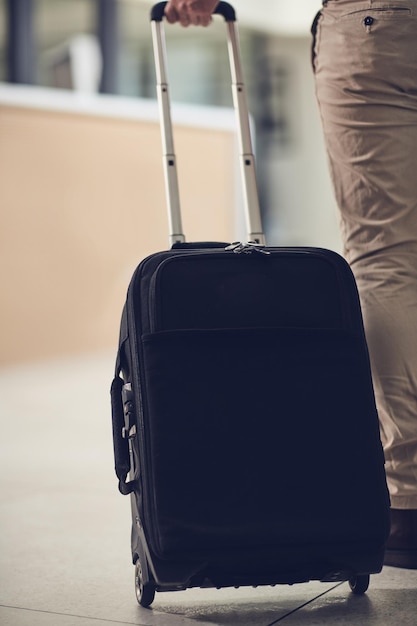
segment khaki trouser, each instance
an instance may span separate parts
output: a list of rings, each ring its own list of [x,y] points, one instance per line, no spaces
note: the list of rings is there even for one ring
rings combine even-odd
[[[336,197],[340,212],[344,251],[355,275],[360,293],[386,461],[387,476],[392,508],[417,508],[417,0],[366,1],[362,0],[328,0],[314,22],[313,62],[317,94]],[[352,449],[352,464],[356,457]]]

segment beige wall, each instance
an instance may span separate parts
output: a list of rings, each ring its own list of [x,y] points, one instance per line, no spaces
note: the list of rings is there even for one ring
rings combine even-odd
[[[6,364],[74,353],[116,348],[120,316],[128,283],[135,267],[145,255],[168,247],[166,207],[163,179],[159,127],[156,122],[18,106],[3,103],[0,107],[0,209],[1,213],[0,276],[2,288],[0,324],[1,363]],[[180,124],[175,135],[183,210],[184,228],[188,241],[206,239],[232,240],[234,236],[235,172],[234,134],[229,130],[199,129]]]

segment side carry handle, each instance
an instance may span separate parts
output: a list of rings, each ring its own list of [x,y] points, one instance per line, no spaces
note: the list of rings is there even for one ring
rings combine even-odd
[[[129,425],[129,415],[126,406],[125,385],[122,379],[116,375],[112,383],[111,388],[112,421],[115,468],[116,475],[119,480],[119,490],[124,496],[132,493],[137,486],[137,482],[133,480],[128,481],[128,476],[131,470],[129,439],[136,434],[135,426]]]
[[[254,160],[247,103],[241,64],[239,38],[235,10],[228,2],[219,2],[214,12],[224,17],[227,25],[229,58],[232,81],[232,93],[237,122],[237,131],[239,146],[241,176],[243,185],[246,228],[249,240],[259,244],[265,244],[265,239],[262,228]],[[167,194],[170,241],[171,245],[185,242],[182,225],[177,171],[173,137],[167,72],[166,49],[163,25],[164,10],[168,2],[159,2],[151,9],[151,23],[157,82],[157,94],[160,112],[166,190]]]

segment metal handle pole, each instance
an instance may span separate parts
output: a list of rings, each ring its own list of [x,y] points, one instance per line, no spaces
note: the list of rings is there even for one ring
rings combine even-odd
[[[157,79],[157,96],[160,116],[162,145],[163,153],[163,162],[167,200],[169,226],[170,244],[181,243],[185,241],[182,224],[177,169],[173,138],[169,91],[167,76],[166,47],[162,21],[152,21],[151,23],[153,44]]]
[[[265,238],[262,227],[255,167],[255,160],[252,145],[248,109],[241,65],[238,29],[235,21],[227,21],[229,58],[232,80],[232,89],[234,105],[237,121],[240,158],[240,164],[244,195],[245,212],[248,240],[265,245]]]
[[[226,2],[220,2],[215,11],[223,16],[227,24],[228,36],[228,49],[232,83],[232,92],[237,124],[237,131],[239,146],[240,168],[244,194],[244,207],[248,240],[261,244],[265,244],[265,237],[262,228],[256,177],[255,164],[251,138],[248,109],[241,65],[239,37],[234,8]],[[167,72],[165,37],[162,23],[166,2],[160,2],[153,7],[151,14],[152,35],[157,79],[157,92],[160,114],[164,161],[164,170],[167,194],[170,235],[171,244],[186,241],[182,229],[178,181],[171,120]]]

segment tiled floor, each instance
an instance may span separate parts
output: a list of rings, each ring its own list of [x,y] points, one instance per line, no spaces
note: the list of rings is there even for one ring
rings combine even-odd
[[[114,475],[108,388],[112,374],[112,356],[102,355],[0,370],[0,444],[1,518],[0,547],[1,569],[0,594],[0,625],[5,626],[104,626],[112,623],[146,626],[271,626],[284,621],[289,626],[336,625],[417,626],[417,572],[385,568],[382,574],[372,577],[369,592],[363,597],[352,596],[346,583],[340,585],[312,583],[289,587],[204,590],[157,594],[152,610],[140,608],[135,601],[129,542],[130,528],[130,502],[118,494]]]

